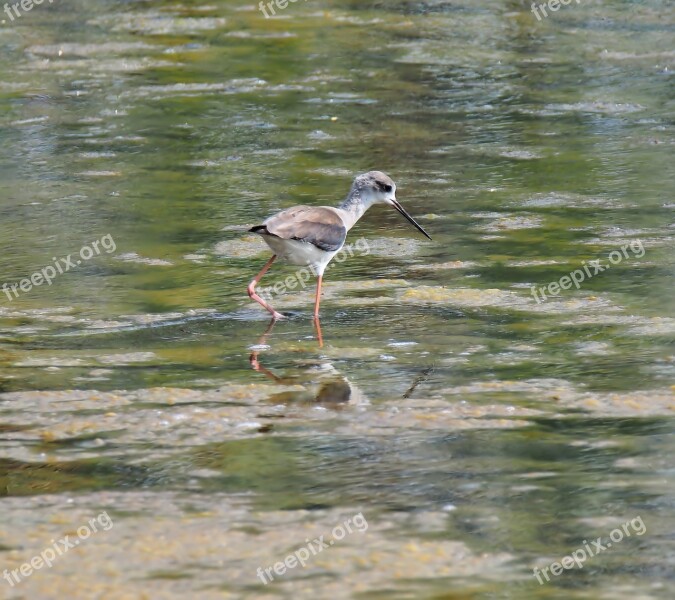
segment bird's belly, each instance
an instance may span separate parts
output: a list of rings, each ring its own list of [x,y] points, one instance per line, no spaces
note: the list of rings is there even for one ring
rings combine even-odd
[[[272,236],[263,236],[263,238],[268,245],[278,257],[293,265],[300,266],[311,266],[321,275],[326,266],[338,251],[333,251],[327,252],[322,250],[310,243],[293,240],[287,240]]]

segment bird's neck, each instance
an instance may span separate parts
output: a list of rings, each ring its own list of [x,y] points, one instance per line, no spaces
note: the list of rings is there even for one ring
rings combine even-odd
[[[347,198],[339,205],[338,209],[347,229],[349,231],[363,215],[373,203],[373,199],[365,195],[359,190],[352,190]]]

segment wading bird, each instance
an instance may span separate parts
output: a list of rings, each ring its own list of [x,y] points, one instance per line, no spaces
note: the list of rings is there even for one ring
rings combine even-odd
[[[344,245],[347,233],[373,204],[384,203],[393,207],[431,241],[431,236],[408,214],[395,197],[396,185],[388,175],[378,171],[370,171],[355,178],[348,196],[337,208],[322,206],[295,206],[271,216],[260,225],[252,227],[249,231],[260,234],[274,254],[248,286],[248,295],[272,314],[274,320],[284,318],[255,292],[255,287],[277,258],[283,259],[293,265],[310,267],[318,276],[314,313],[314,318],[318,323],[322,280],[325,268]]]

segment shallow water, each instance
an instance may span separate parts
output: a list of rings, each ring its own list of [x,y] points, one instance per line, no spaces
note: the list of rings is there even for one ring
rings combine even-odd
[[[0,27],[0,266],[0,379],[0,570],[15,569],[105,511],[113,524],[12,586],[0,578],[0,598],[178,598],[673,598],[675,570],[674,448],[673,158],[673,5],[656,0],[633,4],[592,1],[572,3],[538,22],[525,2],[297,2],[267,21],[254,4],[169,2],[77,2],[43,4]],[[273,212],[297,203],[335,204],[345,195],[354,174],[373,168],[389,172],[398,184],[398,198],[434,238],[430,243],[388,208],[374,207],[349,234],[350,249],[327,270],[321,314],[324,346],[319,348],[312,322],[313,281],[273,295],[272,304],[291,316],[269,330],[267,315],[246,297],[245,286],[270,254],[248,228]],[[620,541],[541,585],[532,573],[627,524]],[[257,574],[322,536],[335,543],[265,585]],[[598,260],[606,269],[543,300],[541,290]],[[360,513],[367,525],[335,540],[333,529]],[[47,267],[55,269],[52,283],[10,288]],[[276,265],[261,285],[282,284],[296,268]]]

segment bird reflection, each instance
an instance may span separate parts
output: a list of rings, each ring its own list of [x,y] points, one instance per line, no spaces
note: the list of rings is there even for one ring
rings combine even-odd
[[[273,328],[275,323],[273,319],[253,350],[248,359],[253,370],[264,375],[276,383],[283,385],[302,386],[303,390],[286,391],[273,395],[270,399],[274,403],[299,402],[335,407],[347,405],[360,405],[369,404],[369,400],[359,387],[351,382],[335,368],[331,362],[324,360],[309,362],[302,368],[296,370],[293,375],[281,377],[260,363],[260,352]],[[320,340],[320,327],[317,322],[318,331]]]

